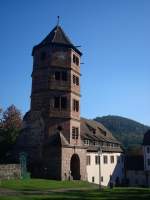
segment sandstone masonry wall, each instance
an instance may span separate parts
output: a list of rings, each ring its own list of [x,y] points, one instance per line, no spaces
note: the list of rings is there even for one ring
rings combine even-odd
[[[16,179],[21,178],[21,169],[20,164],[4,164],[0,165],[0,180],[5,179]]]

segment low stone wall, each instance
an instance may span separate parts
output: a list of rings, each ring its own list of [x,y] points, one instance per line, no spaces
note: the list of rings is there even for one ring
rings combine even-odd
[[[0,167],[0,180],[5,179],[16,179],[21,178],[21,169],[20,164],[1,164]]]

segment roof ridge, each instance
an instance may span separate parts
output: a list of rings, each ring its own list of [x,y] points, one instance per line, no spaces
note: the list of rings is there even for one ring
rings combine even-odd
[[[56,36],[56,32],[58,28],[58,26],[57,24],[55,28],[54,26],[54,30],[56,27],[56,30],[54,31],[55,33],[53,38],[52,41],[53,42]],[[50,31],[50,33],[51,33],[51,32]]]

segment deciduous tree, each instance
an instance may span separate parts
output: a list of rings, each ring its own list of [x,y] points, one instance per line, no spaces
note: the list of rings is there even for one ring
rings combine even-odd
[[[20,111],[13,105],[12,105],[9,107],[3,112],[1,108],[0,113],[0,126],[1,124],[0,133],[0,160],[1,162],[5,162],[9,156],[11,151],[12,150],[14,145],[16,141],[16,139],[20,132],[22,125],[22,116]]]

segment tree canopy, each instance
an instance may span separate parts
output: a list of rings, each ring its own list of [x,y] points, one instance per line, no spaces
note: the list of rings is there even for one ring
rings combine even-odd
[[[10,105],[4,112],[1,107],[0,110],[0,162],[7,162],[8,159],[11,152],[22,127],[22,116],[20,110],[18,109],[13,105]]]

